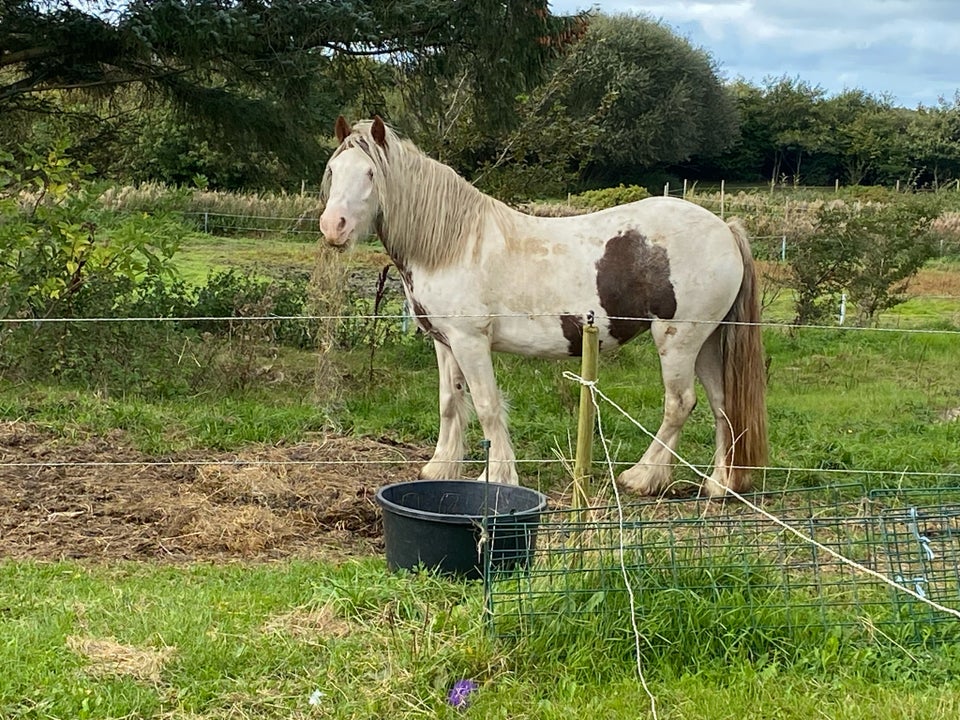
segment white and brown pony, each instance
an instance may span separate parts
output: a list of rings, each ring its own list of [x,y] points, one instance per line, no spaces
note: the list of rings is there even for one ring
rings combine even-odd
[[[638,463],[620,475],[621,485],[639,494],[660,494],[668,485],[680,431],[696,403],[695,376],[701,380],[717,423],[714,470],[704,490],[711,495],[749,487],[749,468],[765,465],[767,454],[764,370],[755,269],[748,241],[739,223],[727,223],[702,207],[679,199],[656,197],[586,215],[562,218],[530,217],[477,190],[450,168],[424,155],[412,142],[399,138],[379,117],[350,126],[340,116],[334,129],[339,145],[327,165],[322,185],[326,204],[319,223],[328,244],[341,248],[375,231],[401,274],[405,291],[422,330],[434,340],[439,369],[440,425],[435,453],[420,473],[426,480],[458,477],[468,416],[468,391],[490,447],[489,480],[517,484],[518,477],[503,404],[494,373],[491,350],[554,359],[581,355],[583,318],[595,310],[602,350],[611,350],[649,329],[658,350],[665,392],[664,417],[654,440]]]

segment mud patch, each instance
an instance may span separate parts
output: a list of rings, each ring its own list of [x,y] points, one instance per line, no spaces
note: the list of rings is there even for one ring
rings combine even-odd
[[[65,440],[27,423],[0,423],[0,557],[50,559],[151,559],[182,563],[203,560],[308,557],[332,559],[381,551],[380,513],[372,499],[378,486],[413,479],[430,451],[388,441],[327,436],[294,445],[253,447],[237,453],[184,453],[168,457],[150,457],[128,446],[122,433]]]

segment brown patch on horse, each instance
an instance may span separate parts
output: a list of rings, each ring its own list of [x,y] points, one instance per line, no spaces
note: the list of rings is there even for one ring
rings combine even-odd
[[[338,144],[342,143],[352,132],[350,127],[343,115],[339,115],[335,124],[335,134]]]
[[[653,245],[638,231],[632,229],[624,231],[607,241],[603,255],[597,263],[597,290],[602,307],[609,317],[609,334],[622,344],[649,328],[653,318],[670,319],[676,313],[677,301],[670,279],[670,266],[666,250],[662,246]]]
[[[582,318],[576,315],[560,315],[560,321],[563,334],[569,345],[568,350],[568,354],[573,357],[578,357],[582,355],[583,343],[583,322]]]
[[[386,149],[386,132],[384,123],[382,119],[379,115],[375,115],[371,127],[371,135],[376,143]]]
[[[394,260],[394,264],[397,268],[408,297],[411,302],[415,321],[420,330],[433,339],[449,348],[449,341],[445,334],[437,330],[429,320],[429,311],[414,296],[414,286],[412,274],[402,261]]]
[[[421,330],[435,341],[439,342],[443,345],[449,347],[449,341],[445,334],[435,328],[428,318],[429,313],[425,307],[415,298],[411,294],[411,299],[416,321]]]

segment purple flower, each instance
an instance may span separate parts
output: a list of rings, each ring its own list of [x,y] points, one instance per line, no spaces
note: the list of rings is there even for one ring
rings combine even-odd
[[[469,703],[469,695],[478,688],[477,684],[473,681],[469,679],[462,679],[455,682],[448,696],[448,703],[454,707],[462,709],[466,707]]]

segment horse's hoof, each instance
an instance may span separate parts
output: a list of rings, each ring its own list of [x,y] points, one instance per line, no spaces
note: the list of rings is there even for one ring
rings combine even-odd
[[[636,495],[650,497],[660,497],[671,485],[671,468],[647,465],[643,463],[639,463],[621,473],[617,479],[619,486],[628,492]]]
[[[460,478],[459,467],[459,463],[455,463],[438,461],[431,461],[422,467],[418,475],[419,479],[424,480],[451,480]]]

